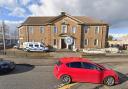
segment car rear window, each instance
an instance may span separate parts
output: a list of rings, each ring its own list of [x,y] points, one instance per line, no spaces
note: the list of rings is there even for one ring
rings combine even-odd
[[[55,63],[59,66],[62,65],[62,62],[59,61]]]

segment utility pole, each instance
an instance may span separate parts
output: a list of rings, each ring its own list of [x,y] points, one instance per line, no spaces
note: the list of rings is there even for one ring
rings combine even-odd
[[[5,40],[5,25],[3,20],[2,22],[2,28],[3,40],[3,45],[4,51],[3,49],[3,54],[6,55],[6,47],[5,43],[6,45]]]

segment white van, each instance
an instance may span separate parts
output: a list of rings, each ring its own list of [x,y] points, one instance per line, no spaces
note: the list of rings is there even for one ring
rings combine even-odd
[[[45,51],[48,51],[48,47],[45,47],[45,45],[39,42],[24,42],[23,45],[23,50],[26,51],[43,51],[41,52]]]

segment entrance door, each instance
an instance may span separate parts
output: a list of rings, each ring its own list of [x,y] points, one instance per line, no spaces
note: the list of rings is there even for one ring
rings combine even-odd
[[[64,39],[61,39],[61,49],[65,49],[66,47],[66,43],[65,45]]]

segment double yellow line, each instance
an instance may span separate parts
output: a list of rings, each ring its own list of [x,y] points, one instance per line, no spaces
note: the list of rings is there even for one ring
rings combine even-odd
[[[65,85],[57,89],[72,89],[70,88],[78,83],[73,83],[71,84]]]

